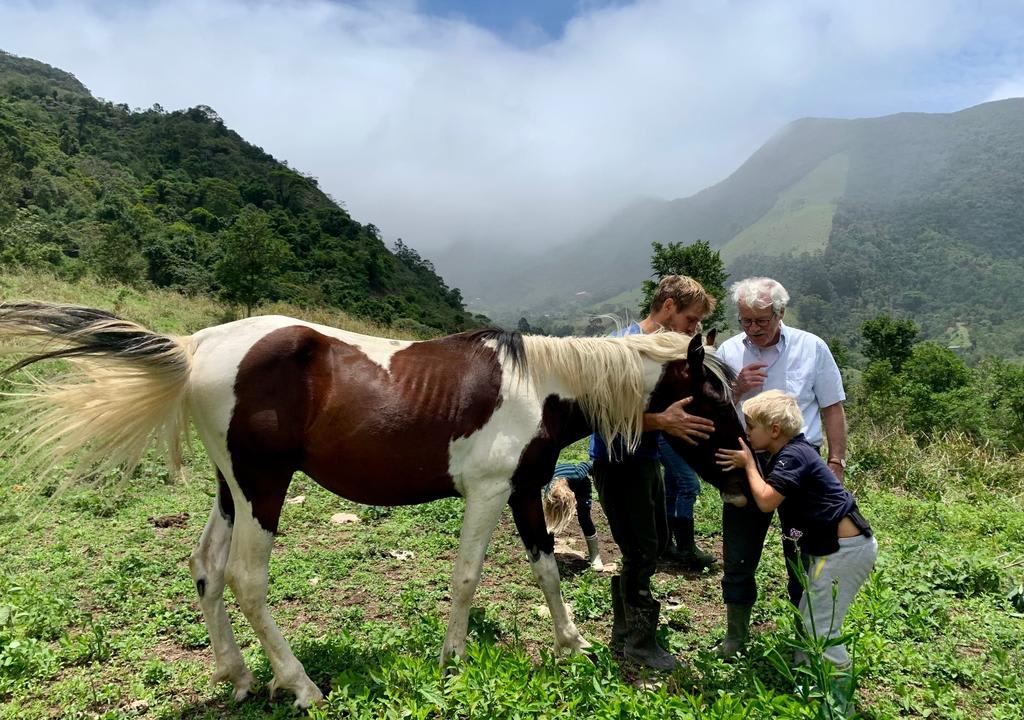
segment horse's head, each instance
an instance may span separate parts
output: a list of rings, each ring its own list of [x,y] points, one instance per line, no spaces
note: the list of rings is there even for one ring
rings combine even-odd
[[[694,398],[686,408],[687,413],[704,417],[714,422],[715,430],[708,440],[694,446],[675,436],[665,433],[665,439],[694,469],[700,476],[718,489],[726,496],[742,495],[747,484],[745,474],[739,470],[724,471],[715,463],[715,453],[718,448],[739,449],[739,441],[745,434],[734,408],[730,387],[735,378],[734,372],[714,356],[707,354],[702,336],[698,334],[691,339],[686,358],[669,362],[652,396],[649,408],[651,412],[659,412],[678,400],[688,397]]]

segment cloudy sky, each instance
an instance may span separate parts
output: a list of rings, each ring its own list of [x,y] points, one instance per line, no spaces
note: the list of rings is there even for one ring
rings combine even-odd
[[[168,110],[207,104],[246,139],[318,180],[359,221],[376,223],[388,240],[401,237],[428,257],[453,241],[499,242],[528,248],[558,242],[599,223],[617,208],[643,197],[681,198],[725,177],[783,124],[803,116],[866,117],[903,111],[950,112],[985,101],[1024,95],[1024,3],[1019,0],[638,0],[426,0],[328,1],[164,0],[100,1],[0,0],[0,49],[72,71],[98,97],[143,108],[159,103]]]

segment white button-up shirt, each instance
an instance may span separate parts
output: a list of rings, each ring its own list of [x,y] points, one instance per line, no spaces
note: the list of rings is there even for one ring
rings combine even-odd
[[[821,446],[823,438],[820,410],[846,399],[839,369],[826,343],[814,334],[794,328],[789,328],[780,322],[780,339],[776,345],[761,348],[750,342],[745,333],[741,333],[723,342],[717,350],[717,356],[738,373],[749,364],[756,362],[766,362],[767,378],[762,387],[751,391],[737,398],[736,408],[742,422],[742,402],[764,390],[777,389],[795,396],[804,419],[803,433],[811,444]]]

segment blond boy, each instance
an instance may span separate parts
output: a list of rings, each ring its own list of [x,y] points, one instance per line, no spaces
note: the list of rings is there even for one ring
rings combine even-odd
[[[859,512],[854,498],[800,431],[804,422],[795,398],[779,390],[769,390],[742,403],[750,445],[742,444],[741,450],[720,450],[717,455],[719,465],[725,468],[745,468],[756,505],[763,512],[771,512],[778,507],[784,535],[798,543],[807,582],[799,607],[806,631],[813,637],[837,638],[841,633],[841,626],[852,600],[871,572],[877,553],[877,543],[867,522]],[[849,670],[850,659],[844,644],[827,647],[823,655],[840,671]],[[750,449],[768,454],[764,478]],[[833,602],[833,584],[838,586]]]

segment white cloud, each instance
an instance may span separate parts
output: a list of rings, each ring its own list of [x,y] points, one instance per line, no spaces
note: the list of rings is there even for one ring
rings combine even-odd
[[[1017,98],[1024,97],[1024,73],[1015,79],[1010,79],[1000,83],[991,93],[988,97],[986,101],[994,101],[1012,98]]]
[[[561,37],[539,45],[510,42],[463,19],[427,17],[411,2],[265,2],[178,0],[103,5],[58,0],[0,5],[0,48],[69,70],[101,97],[143,108],[157,102],[170,110],[207,103],[248,140],[314,177],[359,220],[376,224],[387,238],[401,237],[427,255],[450,242],[467,239],[536,247],[566,238],[638,196],[682,197],[724,177],[785,122],[806,115],[862,116],[909,110],[950,111],[988,98],[1021,93],[1021,38],[1014,39],[1007,16],[1021,13],[1012,2],[993,2],[1000,12],[955,0],[837,3],[827,0],[680,2],[650,0],[627,6],[595,7],[583,2]],[[514,38],[540,36],[519,27]]]

